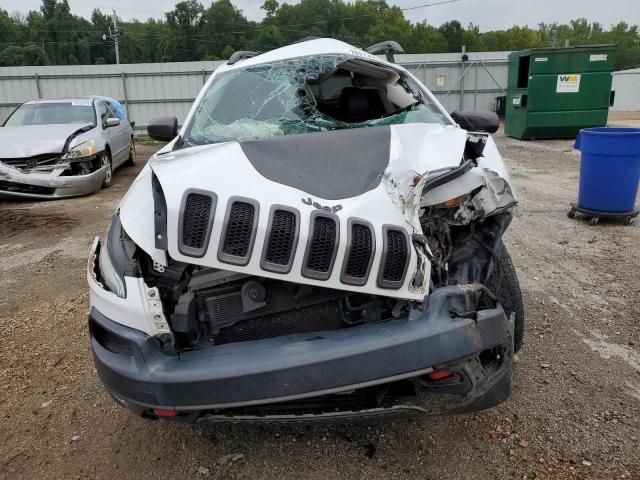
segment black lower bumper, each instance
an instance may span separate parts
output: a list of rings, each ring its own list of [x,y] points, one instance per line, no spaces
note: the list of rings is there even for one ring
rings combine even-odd
[[[452,318],[450,311],[450,298],[467,296],[468,290],[462,287],[446,287],[435,291],[428,297],[423,311],[414,310],[408,318],[310,334],[298,334],[249,342],[225,344],[171,356],[162,352],[156,339],[112,321],[93,308],[90,314],[91,341],[98,373],[104,385],[121,404],[138,411],[151,408],[174,409],[184,412],[204,411],[287,402],[368,387],[418,377],[441,365],[451,365],[466,368],[465,364],[485,351],[499,347],[505,352],[503,365],[495,371],[471,378],[471,388],[461,404],[452,408],[454,413],[484,408],[482,398],[500,384],[500,401],[510,393],[513,326],[499,305],[494,308],[478,311],[474,318]],[[104,341],[105,331],[113,341]]]

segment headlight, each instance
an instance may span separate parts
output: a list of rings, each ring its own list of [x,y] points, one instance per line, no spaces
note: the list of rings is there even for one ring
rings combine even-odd
[[[121,298],[126,298],[126,292],[123,280],[118,274],[109,255],[109,238],[111,234],[111,225],[105,235],[105,239],[99,254],[99,265],[102,282],[106,288]]]
[[[72,160],[95,156],[96,152],[96,144],[95,140],[88,140],[74,147],[68,152],[64,155],[64,159]]]
[[[124,281],[125,275],[134,276],[136,269],[136,263],[133,257],[135,250],[135,245],[128,237],[122,228],[118,212],[116,213],[111,224],[108,228],[100,252],[98,261],[102,282],[106,289],[112,292],[122,298],[126,298],[126,289]]]

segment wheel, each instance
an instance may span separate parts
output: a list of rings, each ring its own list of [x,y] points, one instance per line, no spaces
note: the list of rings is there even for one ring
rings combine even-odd
[[[595,217],[590,219],[590,225],[594,226],[598,224],[599,220],[599,218]]]
[[[573,210],[570,210],[567,214],[568,218],[574,218],[576,214],[576,211],[572,209]]]
[[[127,166],[135,166],[137,161],[136,153],[136,149],[134,139],[132,136],[129,149],[129,155],[128,159],[126,163]]]
[[[113,171],[111,158],[108,152],[104,151],[100,158],[100,168],[107,166],[105,177],[101,188],[107,188],[111,186],[113,181]]]
[[[633,217],[630,216],[625,218],[624,223],[626,225],[631,225],[634,217]]]
[[[522,346],[525,326],[524,311],[522,296],[518,278],[510,256],[504,244],[501,244],[497,252],[497,256],[499,261],[499,268],[494,268],[487,281],[486,285],[494,294],[508,316],[515,313],[514,338],[514,352],[518,352]]]

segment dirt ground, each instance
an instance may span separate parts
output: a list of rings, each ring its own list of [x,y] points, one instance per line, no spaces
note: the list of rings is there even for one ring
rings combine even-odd
[[[116,405],[99,384],[92,362],[87,333],[88,296],[85,278],[86,257],[93,237],[103,234],[113,210],[141,167],[119,169],[113,187],[88,197],[54,202],[0,202],[0,478],[69,479],[147,479],[217,478],[232,479],[337,478],[512,479],[640,479],[640,219],[632,226],[604,222],[593,228],[585,219],[567,219],[568,204],[577,196],[579,158],[570,141],[520,142],[497,134],[497,140],[510,169],[521,204],[505,239],[521,278],[527,318],[526,340],[515,367],[515,390],[510,400],[494,410],[467,416],[417,419],[374,425],[319,427],[222,427],[199,429],[163,422],[142,421]],[[140,156],[146,159],[154,147],[140,147]]]

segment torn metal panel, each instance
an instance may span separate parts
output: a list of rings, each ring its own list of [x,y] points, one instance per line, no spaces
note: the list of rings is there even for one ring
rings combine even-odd
[[[450,200],[460,198],[460,206],[452,218],[453,221],[462,224],[467,224],[474,220],[481,220],[493,214],[515,208],[517,200],[510,183],[509,176],[492,139],[489,139],[482,155],[474,161],[476,166],[457,178],[426,192],[419,203],[423,207],[430,207],[445,203]]]

